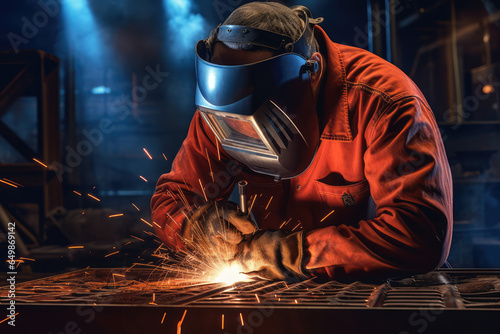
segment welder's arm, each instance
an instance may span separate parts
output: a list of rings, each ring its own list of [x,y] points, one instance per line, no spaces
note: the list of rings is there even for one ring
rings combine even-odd
[[[174,160],[170,172],[161,176],[158,180],[155,193],[152,198],[151,205],[152,216],[156,233],[164,243],[173,247],[185,247],[180,232],[188,218],[198,207],[203,205],[207,200],[228,199],[234,184],[234,176],[240,172],[239,166],[230,160],[223,150],[217,147],[215,136],[197,110],[191,122],[188,134]]]
[[[365,174],[370,186],[371,195],[377,207],[376,218],[327,227],[309,232],[307,236],[308,250],[311,256],[305,268],[319,274],[326,273],[332,278],[347,278],[399,275],[403,273],[424,272],[432,270],[441,265],[446,259],[451,242],[452,220],[452,179],[440,133],[432,113],[423,102],[415,98],[407,98],[389,107],[375,119],[371,120],[365,137],[367,148],[364,158],[365,164]]]

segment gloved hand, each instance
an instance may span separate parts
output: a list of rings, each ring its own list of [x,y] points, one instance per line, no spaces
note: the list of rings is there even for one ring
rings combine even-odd
[[[228,260],[233,258],[237,251],[237,245],[244,239],[244,235],[254,233],[257,229],[257,225],[246,215],[242,216],[238,215],[238,208],[236,204],[232,202],[208,202],[197,209],[190,217],[184,225],[183,232],[183,238],[189,248],[194,249],[205,254],[217,253],[218,256]]]
[[[248,275],[255,275],[265,279],[294,281],[306,279],[310,276],[309,272],[305,269],[306,256],[304,256],[304,236],[303,231],[293,233],[289,231],[281,230],[267,230],[257,232],[246,240],[241,242],[238,246],[238,252],[233,261],[242,268],[244,273]]]

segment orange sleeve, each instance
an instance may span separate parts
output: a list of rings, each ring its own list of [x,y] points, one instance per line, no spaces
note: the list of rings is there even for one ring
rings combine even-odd
[[[235,177],[241,170],[239,165],[225,154],[213,133],[201,116],[200,112],[196,111],[189,128],[188,134],[174,160],[170,172],[161,176],[157,182],[156,189],[151,201],[152,219],[154,223],[155,232],[164,243],[174,248],[180,248],[184,246],[180,236],[183,225],[191,210],[209,200],[228,199],[234,184]]]

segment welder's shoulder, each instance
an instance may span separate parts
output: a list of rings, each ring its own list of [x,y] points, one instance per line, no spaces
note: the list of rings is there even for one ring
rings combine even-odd
[[[409,97],[415,97],[427,104],[423,95],[417,86],[402,70],[378,56],[366,50],[354,47],[343,45],[338,45],[339,50],[345,67],[347,84],[350,90],[355,90],[360,89],[370,94],[379,96],[388,102],[392,101],[394,102]]]

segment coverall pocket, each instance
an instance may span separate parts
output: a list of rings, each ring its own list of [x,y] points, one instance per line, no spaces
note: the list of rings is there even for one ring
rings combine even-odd
[[[366,179],[355,183],[339,186],[326,184],[320,181],[315,181],[315,185],[323,203],[327,208],[336,209],[346,209],[356,207],[363,203],[364,205],[369,195],[369,184]]]

